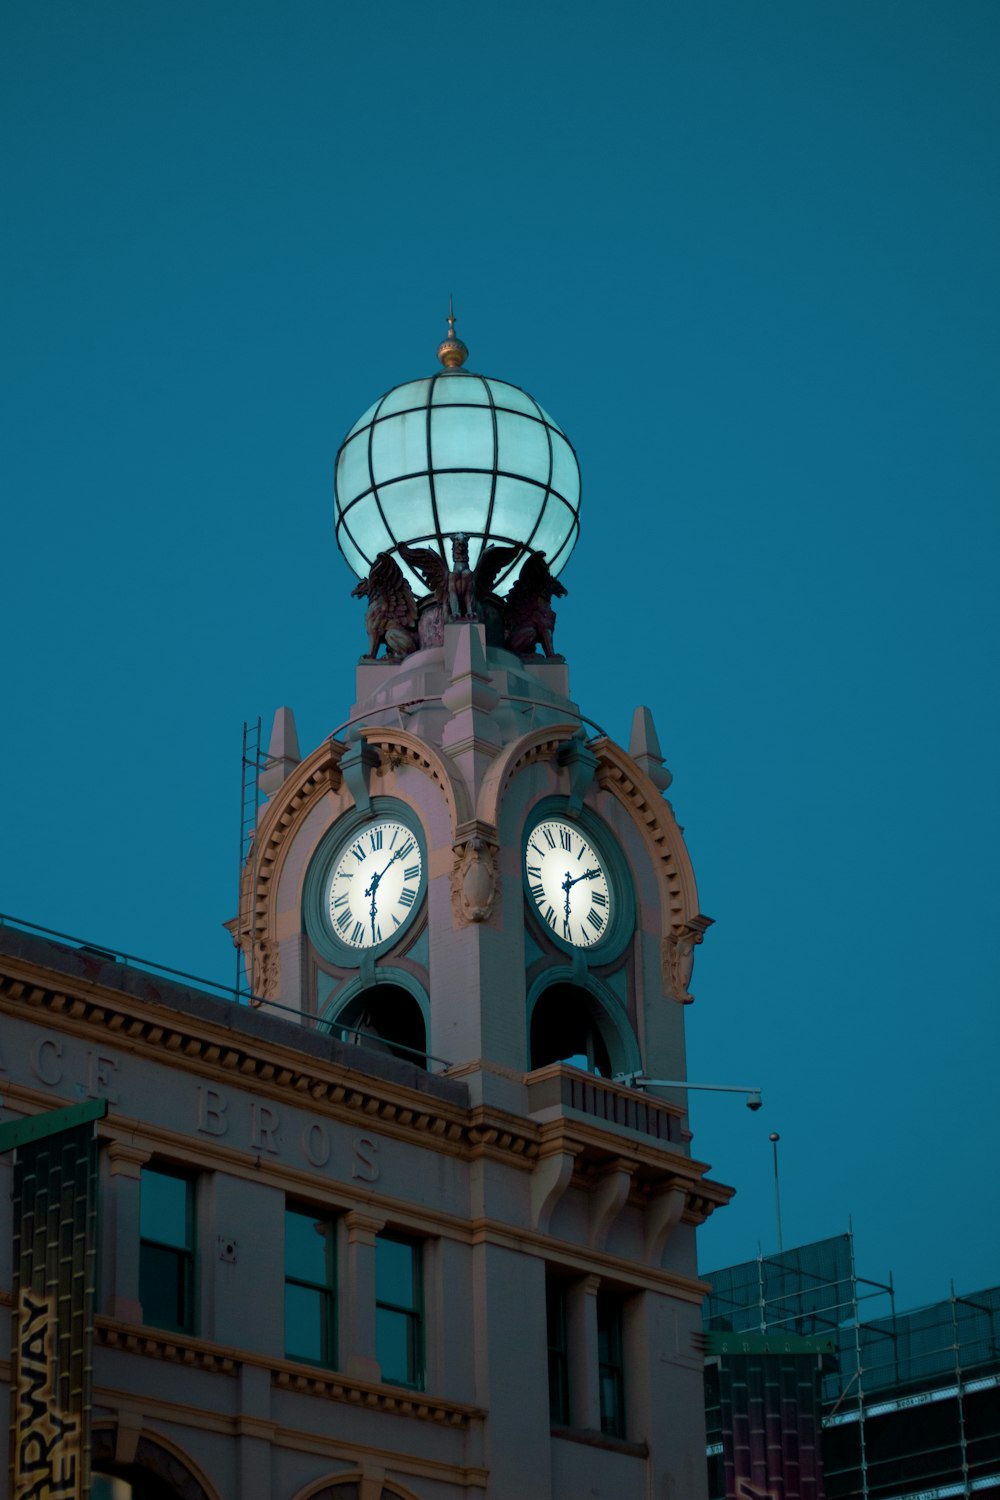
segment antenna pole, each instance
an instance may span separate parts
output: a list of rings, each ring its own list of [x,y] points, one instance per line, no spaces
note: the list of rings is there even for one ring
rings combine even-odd
[[[780,1255],[783,1251],[783,1245],[780,1200],[778,1157],[778,1143],[781,1136],[776,1132],[772,1132],[769,1137],[773,1150],[773,1161],[775,1196],[776,1218],[778,1250]]]

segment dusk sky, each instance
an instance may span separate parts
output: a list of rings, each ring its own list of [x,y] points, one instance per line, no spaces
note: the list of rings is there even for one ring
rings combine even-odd
[[[580,708],[626,744],[634,706],[653,709],[711,930],[697,956],[687,1028],[693,1081],[760,1085],[765,1108],[751,1115],[736,1095],[693,1096],[694,1150],[738,1196],[700,1235],[706,1270],[777,1248],[770,1131],[779,1132],[785,1246],[855,1229],[858,1270],[896,1283],[900,1308],[1000,1283],[997,975],[1000,970],[997,515],[1000,372],[1000,5],[764,0],[647,4],[381,4],[7,0],[1,26],[5,682],[2,912],[227,983],[235,965],[224,923],[236,909],[242,721],[293,706],[305,754],[349,715],[365,614],[333,537],[333,461],[342,436],[383,390],[432,371],[451,291],[473,369],[529,389],[575,443],[583,475],[582,537],[566,569],[557,632]]]

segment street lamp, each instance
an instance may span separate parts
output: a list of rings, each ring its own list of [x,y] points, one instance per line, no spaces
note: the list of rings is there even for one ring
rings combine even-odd
[[[754,1112],[762,1108],[762,1097],[760,1088],[748,1086],[716,1085],[693,1083],[677,1080],[664,1080],[648,1078],[639,1071],[614,1075],[612,1081],[640,1091],[650,1087],[689,1090],[733,1092],[746,1095],[746,1107]]]

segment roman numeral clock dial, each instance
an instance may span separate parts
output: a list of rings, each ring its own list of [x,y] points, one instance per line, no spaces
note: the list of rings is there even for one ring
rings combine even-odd
[[[535,824],[525,845],[524,866],[528,893],[541,919],[556,936],[574,947],[591,948],[607,935],[612,914],[612,891],[607,864],[576,824],[550,818]]]
[[[418,907],[423,891],[423,863],[420,845],[412,831],[400,821],[384,818],[363,827],[343,848],[329,881],[326,905],[333,932],[343,945],[357,949],[376,948],[397,936]]]

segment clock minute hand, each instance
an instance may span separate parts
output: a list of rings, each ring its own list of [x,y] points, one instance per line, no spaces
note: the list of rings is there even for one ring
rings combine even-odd
[[[377,876],[373,877],[373,880],[376,885],[386,874],[396,860],[402,857],[402,849],[395,851],[388,863],[384,868]]]
[[[375,926],[377,913],[376,894],[381,881],[396,860],[402,857],[402,850],[397,850],[392,856],[387,864],[381,872],[373,874],[369,887],[365,890],[364,894],[371,897],[370,915],[373,941],[375,940]]]

